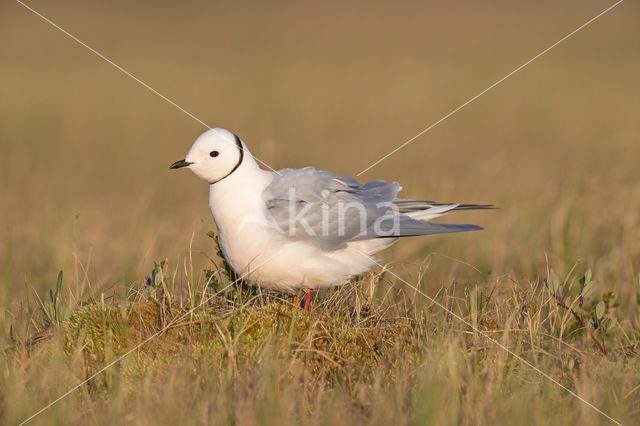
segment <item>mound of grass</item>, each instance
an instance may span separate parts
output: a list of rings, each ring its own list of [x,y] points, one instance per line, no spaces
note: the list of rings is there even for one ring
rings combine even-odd
[[[266,301],[256,299],[239,306],[218,301],[201,307],[193,312],[184,307],[151,300],[142,300],[127,304],[111,305],[92,304],[79,308],[62,324],[60,332],[66,352],[82,351],[88,373],[96,372],[107,362],[123,355],[133,348],[138,348],[136,354],[120,361],[127,376],[144,377],[158,372],[151,371],[149,366],[159,360],[187,354],[194,359],[204,359],[216,368],[227,369],[234,374],[239,370],[258,364],[266,349],[278,349],[274,355],[282,359],[293,358],[301,360],[310,374],[320,374],[324,380],[340,380],[346,371],[357,372],[358,376],[370,374],[382,360],[388,360],[388,353],[396,345],[402,345],[405,353],[416,352],[409,345],[413,321],[409,318],[385,319],[381,313],[368,313],[364,316],[348,311],[320,307],[309,312],[293,307],[290,300],[277,299]]]

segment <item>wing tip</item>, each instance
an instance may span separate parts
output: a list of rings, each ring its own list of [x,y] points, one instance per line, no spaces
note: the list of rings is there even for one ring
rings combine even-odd
[[[458,204],[458,206],[453,210],[497,210],[501,208],[492,204]]]
[[[458,232],[477,231],[484,230],[484,228],[478,225],[470,224],[446,224],[451,226],[447,228],[451,230],[447,232]]]

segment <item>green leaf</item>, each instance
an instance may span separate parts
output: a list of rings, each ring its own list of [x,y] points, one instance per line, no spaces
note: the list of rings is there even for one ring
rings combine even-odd
[[[56,289],[55,295],[57,299],[60,294],[62,286],[63,276],[63,272],[64,271],[60,270],[57,278]]]
[[[607,331],[611,330],[617,323],[617,318],[613,317],[615,318],[610,318],[607,323]]]
[[[597,319],[601,319],[603,316],[605,312],[606,306],[604,302],[602,301],[600,301],[596,306],[596,315]]]
[[[585,285],[581,292],[581,293],[583,297],[587,297],[593,293],[597,288],[598,284],[598,281],[594,280],[595,281],[588,281]]]
[[[603,301],[608,305],[610,301],[614,299],[615,298],[615,294],[613,291],[609,291],[603,295]]]
[[[586,283],[590,282],[592,278],[592,272],[590,268],[585,272],[585,277],[584,275],[585,281]]]

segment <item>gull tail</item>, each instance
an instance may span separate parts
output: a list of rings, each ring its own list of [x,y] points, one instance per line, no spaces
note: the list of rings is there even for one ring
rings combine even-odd
[[[495,207],[489,204],[457,204],[437,203],[430,201],[413,200],[403,199],[396,199],[393,204],[396,208],[395,212],[387,216],[381,223],[379,229],[386,230],[390,232],[379,232],[377,237],[381,238],[388,237],[401,237],[427,235],[482,230],[483,228],[479,226],[471,224],[453,224],[433,222],[431,220],[447,214],[452,211],[465,210],[479,210],[494,209]]]

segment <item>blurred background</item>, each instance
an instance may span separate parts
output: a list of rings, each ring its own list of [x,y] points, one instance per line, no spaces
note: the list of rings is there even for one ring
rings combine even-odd
[[[613,1],[589,0],[574,1],[290,2],[121,2],[29,0],[28,4],[211,126],[227,128],[241,136],[255,155],[275,168],[313,166],[351,177],[609,6]],[[447,221],[480,224],[485,231],[403,240],[381,255],[396,264],[400,274],[413,281],[424,258],[434,251],[425,280],[435,290],[454,278],[476,280],[503,274],[525,282],[546,275],[547,261],[560,273],[592,267],[604,290],[615,289],[625,302],[632,296],[640,265],[640,25],[640,7],[628,0],[402,150],[359,177],[361,181],[375,178],[402,183],[402,196],[448,202],[494,203],[501,210],[458,214]],[[13,1],[0,5],[0,304],[4,307],[23,301],[30,287],[40,291],[53,287],[59,269],[79,299],[111,287],[122,290],[145,277],[156,260],[167,259],[179,278],[191,252],[195,270],[208,266],[216,250],[205,232],[215,229],[208,207],[208,186],[187,171],[168,171],[170,163],[182,158],[204,127]]]

